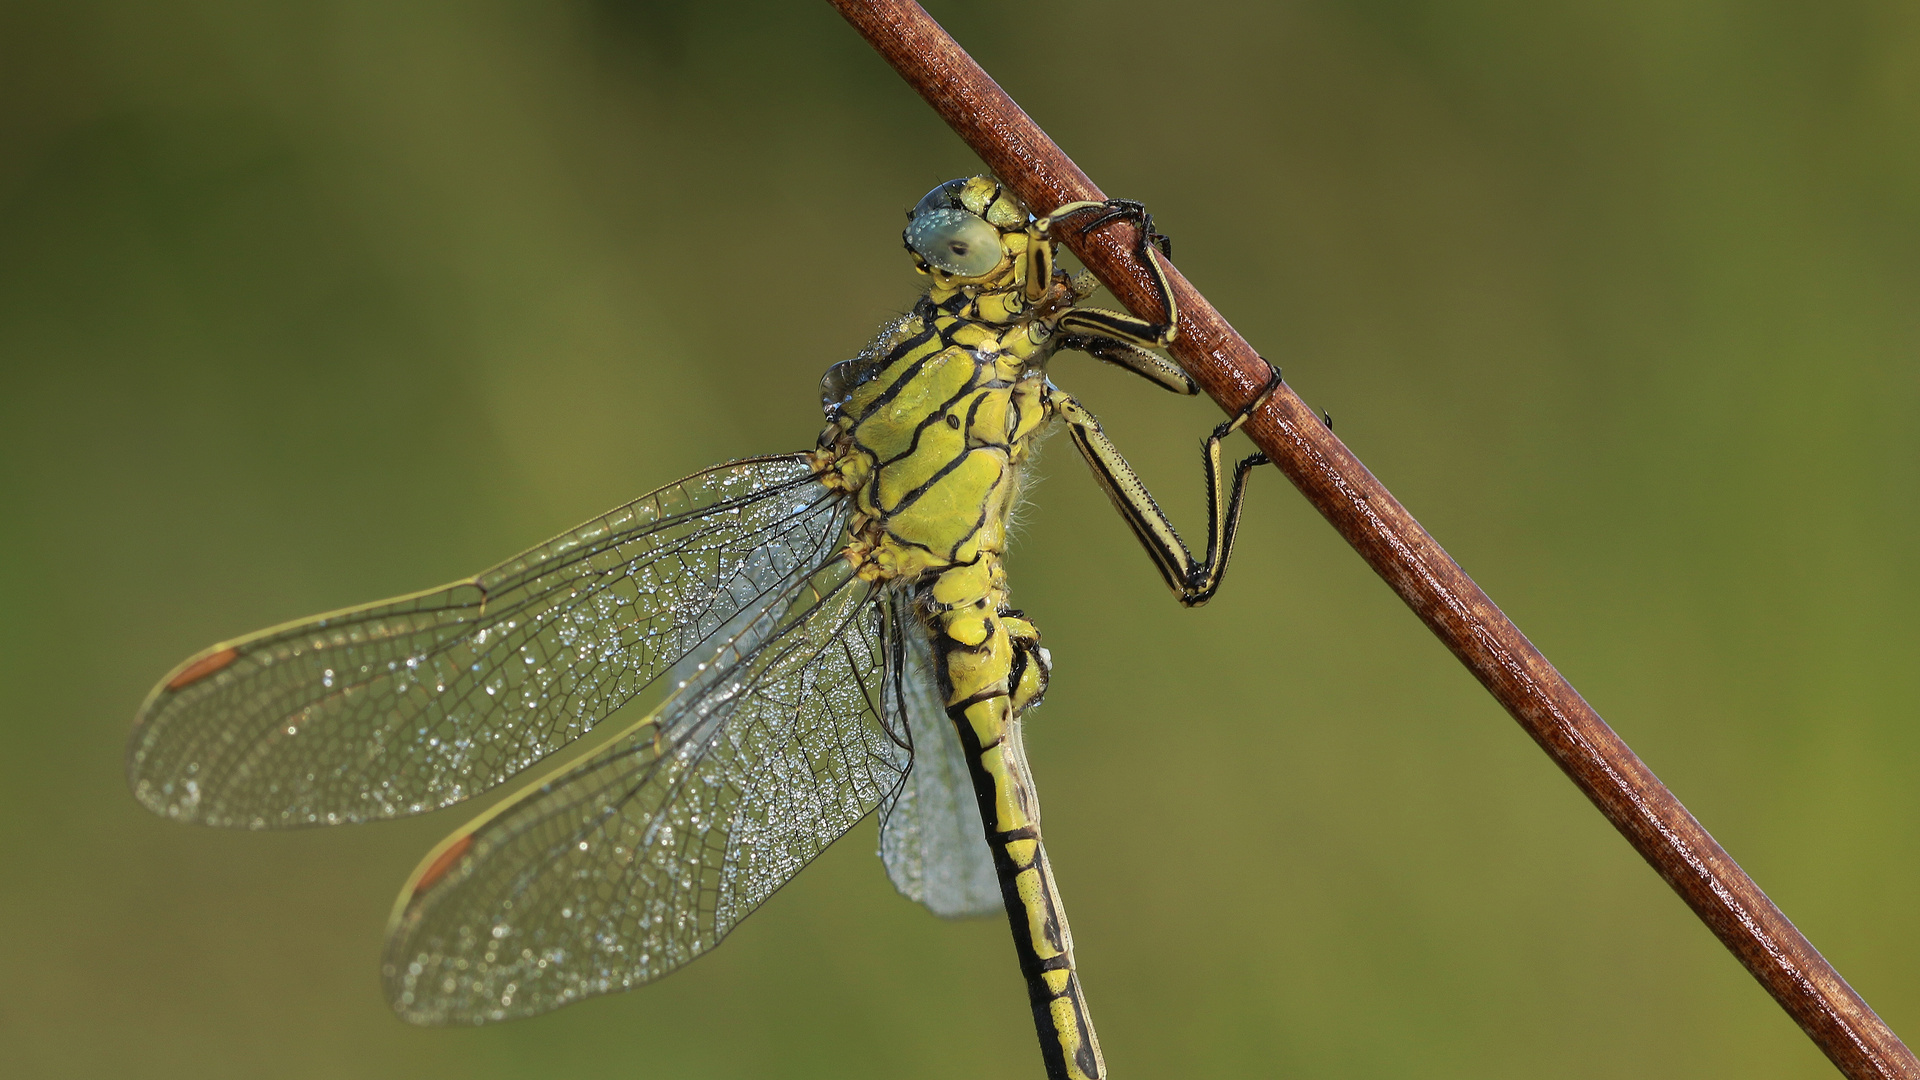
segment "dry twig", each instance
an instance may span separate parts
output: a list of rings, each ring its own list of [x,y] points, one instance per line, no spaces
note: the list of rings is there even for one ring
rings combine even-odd
[[[1288,387],[1283,386],[1253,417],[1246,430],[1290,480],[1501,703],[1848,1077],[1920,1079],[1920,1063],[1674,796],[1438,544]],[[832,0],[841,12],[1001,178],[1038,212],[1075,200],[1106,197],[926,12],[910,0]],[[1175,269],[1171,276],[1180,314],[1179,338],[1170,351],[1230,415],[1258,394],[1269,377],[1266,363]],[[1152,277],[1135,256],[1137,240],[1132,224],[1116,223],[1083,236],[1070,229],[1062,239],[1114,294],[1135,312],[1151,319],[1162,314]]]

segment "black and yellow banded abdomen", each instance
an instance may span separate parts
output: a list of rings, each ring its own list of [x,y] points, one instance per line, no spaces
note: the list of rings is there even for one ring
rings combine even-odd
[[[948,570],[921,592],[933,614],[933,631],[948,715],[957,728],[981,810],[983,827],[1001,889],[1051,1080],[1105,1080],[1104,1065],[1073,963],[1071,934],[1045,850],[1037,794],[1024,751],[1020,717],[1046,690],[1048,659],[1030,622],[1005,607],[1000,575],[976,564]],[[969,599],[971,581],[994,580],[993,589]]]

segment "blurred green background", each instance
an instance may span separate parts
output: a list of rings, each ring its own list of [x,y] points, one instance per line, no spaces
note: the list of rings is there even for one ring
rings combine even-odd
[[[864,824],[703,961],[655,986],[488,1030],[415,1031],[388,1015],[375,970],[392,894],[460,811],[381,827],[271,835],[185,830],[144,814],[123,790],[122,746],[135,705],[169,665],[218,637],[458,577],[682,474],[726,458],[811,445],[819,374],[915,296],[897,236],[904,206],[977,162],[823,4],[615,0],[8,0],[0,5],[0,966],[0,1070],[21,1077],[967,1077],[1039,1074],[1004,922],[942,923],[891,892]],[[932,9],[1108,191],[1149,201],[1184,268],[1559,665],[1897,1030],[1920,1035],[1920,629],[1920,8],[1904,0],[1315,0],[1165,4],[982,0]],[[1028,736],[1090,999],[1117,1077],[1830,1076],[1824,1059],[1510,721],[1274,472],[1257,476],[1236,568],[1213,606],[1180,610],[1063,441],[1050,448],[1013,563],[1018,600],[1044,627],[1057,679]],[[1194,446],[1218,413],[1068,357],[1054,375],[1095,410],[1182,523],[1202,511]]]

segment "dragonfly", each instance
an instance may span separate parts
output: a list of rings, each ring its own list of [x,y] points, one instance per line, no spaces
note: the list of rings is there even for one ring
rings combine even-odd
[[[926,288],[916,305],[821,380],[826,425],[813,451],[732,461],[665,486],[474,576],[450,585],[279,626],[210,647],[180,665],[155,687],[137,713],[127,761],[132,792],[145,807],[174,821],[251,830],[340,825],[429,813],[495,789],[583,736],[653,686],[661,703],[578,760],[540,776],[442,841],[419,864],[397,898],[382,958],[383,988],[402,1019],[424,1025],[483,1023],[539,1014],[583,998],[647,984],[704,953],[858,821],[879,813],[879,854],[896,889],[945,917],[1006,913],[1050,1079],[1104,1080],[1107,1073],[1075,966],[1072,937],[1042,835],[1039,800],[1022,741],[1023,717],[1043,699],[1052,659],[1031,619],[1011,605],[1003,557],[1023,474],[1044,434],[1062,425],[1180,602],[1197,606],[1215,594],[1230,556],[1254,454],[1225,468],[1221,444],[1281,382],[1277,369],[1262,395],[1205,439],[1206,545],[1195,556],[1092,415],[1046,376],[1054,353],[1076,350],[1184,395],[1196,384],[1160,351],[1176,339],[1178,314],[1162,260],[1172,247],[1138,202],[1071,202],[1039,217],[990,174],[943,182],[911,208],[902,239]],[[1061,231],[1130,220],[1167,312],[1164,323],[1084,305],[1098,285],[1055,265]]]

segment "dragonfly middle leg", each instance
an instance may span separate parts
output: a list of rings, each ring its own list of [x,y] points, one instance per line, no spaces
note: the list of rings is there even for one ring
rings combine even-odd
[[[1133,342],[1099,334],[1067,333],[1057,340],[1056,350],[1077,351],[1126,370],[1168,391],[1190,396],[1199,393],[1199,387],[1184,371],[1171,361]],[[1102,312],[1113,316],[1119,313]]]
[[[1089,464],[1098,482],[1141,542],[1179,601],[1188,607],[1204,605],[1216,593],[1231,554],[1248,476],[1252,468],[1270,461],[1263,452],[1251,455],[1236,463],[1229,483],[1222,462],[1221,446],[1281,384],[1281,374],[1276,368],[1268,385],[1252,402],[1213,430],[1203,445],[1203,463],[1208,485],[1208,531],[1204,557],[1196,559],[1145,486],[1101,428],[1096,418],[1070,396],[1054,389],[1049,397],[1059,416],[1068,424],[1073,441]]]

